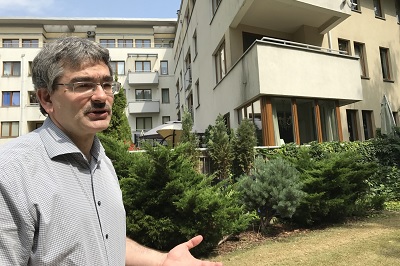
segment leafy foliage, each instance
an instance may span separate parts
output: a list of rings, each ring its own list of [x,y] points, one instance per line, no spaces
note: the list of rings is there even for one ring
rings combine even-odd
[[[197,149],[199,146],[199,140],[195,133],[192,132],[193,124],[193,122],[191,114],[187,111],[186,110],[183,114],[182,123],[182,128],[183,130],[180,141],[182,143],[186,143],[188,144],[184,146],[188,149],[185,152],[187,155],[193,162],[196,166],[197,167],[198,166],[200,153]]]
[[[295,213],[296,209],[304,195],[301,189],[300,173],[290,163],[280,158],[266,161],[258,157],[255,161],[254,169],[247,175],[243,176],[239,181],[239,190],[241,193],[245,204],[250,211],[257,211],[259,215],[261,224],[261,229],[264,231],[269,224],[271,219],[277,215],[283,218],[290,217]]]
[[[239,232],[248,226],[250,216],[245,214],[243,208],[239,203],[238,194],[231,185],[221,182],[217,185],[212,185],[212,177],[205,176],[196,171],[192,162],[185,154],[186,144],[182,144],[172,150],[160,145],[154,148],[147,147],[147,153],[142,153],[143,159],[140,166],[136,167],[136,175],[141,178],[129,178],[120,180],[127,216],[127,234],[137,241],[150,247],[162,250],[167,250],[197,234],[201,234],[205,237],[203,243],[193,250],[194,254],[206,254],[214,248],[224,235]]]

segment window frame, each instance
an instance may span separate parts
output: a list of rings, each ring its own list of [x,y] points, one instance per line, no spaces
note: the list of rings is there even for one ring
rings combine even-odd
[[[15,138],[19,136],[19,122],[17,121],[2,121],[1,124],[0,134],[0,138]],[[8,125],[8,135],[3,135],[3,128],[7,123]],[[17,127],[16,132],[14,132],[13,127],[16,123]]]
[[[361,8],[360,1],[362,0],[352,0],[350,1],[351,5],[351,10],[357,12],[361,12]],[[355,4],[357,5],[352,5]]]
[[[139,60],[135,61],[135,72],[151,72],[151,61],[147,60]],[[141,70],[138,71],[138,65],[141,65]],[[147,71],[146,67],[147,63],[149,65],[149,69]]]
[[[338,38],[338,48],[340,52],[341,53],[348,55],[351,55],[350,42],[350,41],[346,39]],[[341,45],[345,45],[346,46],[344,50],[342,46],[341,48]],[[347,52],[345,53],[342,52]]]
[[[150,89],[135,89],[135,100],[138,101],[152,101],[152,90]],[[144,97],[137,97],[141,95]],[[149,98],[145,96],[150,96],[150,98]],[[140,93],[140,94],[137,93],[141,92]]]
[[[214,54],[215,67],[216,75],[216,82],[218,83],[225,77],[226,73],[226,56],[225,41],[223,41],[218,47],[218,48]]]
[[[152,117],[136,117],[136,131],[143,130],[149,130],[153,127],[152,124]],[[139,128],[138,125],[140,124],[139,121],[142,120],[144,121],[142,123],[144,128]],[[150,127],[146,128],[146,121],[149,122],[150,122]]]
[[[376,18],[384,19],[385,18],[384,13],[382,8],[382,4],[380,0],[373,0],[374,13]]]
[[[2,47],[5,48],[19,48],[19,39],[3,39],[2,42]]]
[[[17,77],[21,76],[21,62],[19,61],[4,61],[3,64],[3,70],[2,75],[5,76],[12,76]],[[6,65],[7,65],[10,64],[10,73],[8,74],[5,73]],[[17,67],[18,65],[18,73],[16,74],[14,74],[16,65]]]
[[[116,75],[114,74],[121,75],[126,75],[125,72],[125,61],[110,61],[110,64],[114,73],[112,74]],[[119,66],[122,62],[123,66],[123,72],[122,70],[120,74],[120,71]]]
[[[2,107],[20,107],[21,105],[21,97],[20,99],[21,94],[20,91],[3,91],[2,94]],[[5,103],[5,94],[9,94],[8,100],[8,103]],[[18,98],[17,103],[14,102],[14,98],[16,97]]]
[[[39,39],[22,39],[22,47],[25,48],[38,48],[39,46]]]
[[[161,60],[160,63],[160,75],[167,75],[169,74],[168,67],[168,60]],[[167,65],[165,65],[163,67],[163,63]],[[163,70],[165,69],[166,71]]]
[[[117,44],[118,48],[133,48],[133,39],[117,39]],[[130,40],[130,44],[129,42]]]
[[[135,48],[151,48],[151,39],[135,39]]]
[[[353,42],[354,52],[355,55],[360,57],[359,58],[361,75],[362,78],[369,78],[367,61],[366,54],[365,44],[360,42]],[[358,49],[359,48],[361,49]]]
[[[115,39],[100,39],[99,41],[101,46],[105,48],[115,48],[116,46],[116,44]]]
[[[381,63],[381,67],[382,75],[384,81],[392,81],[392,72],[390,60],[390,53],[389,48],[381,47],[379,47],[379,51]]]
[[[162,98],[161,103],[164,104],[168,104],[170,103],[170,99],[169,88],[162,88],[161,91],[161,100]],[[167,97],[165,97],[165,95],[166,93]],[[167,92],[165,93],[163,92]]]

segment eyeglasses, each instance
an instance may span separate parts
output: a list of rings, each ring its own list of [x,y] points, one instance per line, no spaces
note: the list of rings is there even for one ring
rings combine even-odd
[[[65,86],[69,87],[73,92],[78,94],[93,95],[96,90],[98,86],[101,86],[106,95],[112,96],[116,94],[120,91],[121,85],[119,82],[105,82],[101,83],[87,82],[83,81],[85,82],[64,83],[55,84],[53,85]]]

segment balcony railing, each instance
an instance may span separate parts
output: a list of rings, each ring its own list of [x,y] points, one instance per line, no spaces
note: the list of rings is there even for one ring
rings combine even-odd
[[[129,102],[128,107],[129,112],[130,114],[149,113],[159,113],[160,111],[160,101],[149,100],[147,101],[141,101]]]
[[[128,81],[130,85],[139,85],[154,84],[158,84],[159,82],[159,76],[158,72],[129,72],[128,77]]]

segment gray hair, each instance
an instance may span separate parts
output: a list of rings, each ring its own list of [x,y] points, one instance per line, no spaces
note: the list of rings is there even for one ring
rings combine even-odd
[[[32,78],[34,87],[36,91],[40,89],[47,89],[49,93],[53,93],[53,85],[63,74],[65,69],[74,70],[80,70],[85,66],[103,62],[108,66],[111,77],[113,73],[110,63],[109,51],[98,44],[90,40],[78,37],[63,37],[51,42],[47,43],[34,59],[32,63]],[[45,116],[47,113],[41,105],[40,110]]]

